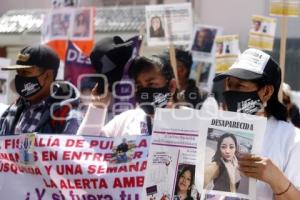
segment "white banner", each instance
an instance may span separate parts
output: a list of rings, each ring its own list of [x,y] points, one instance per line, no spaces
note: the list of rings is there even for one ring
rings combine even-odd
[[[144,174],[146,169],[149,137],[145,136],[141,136],[119,137],[114,139],[101,137],[87,137],[63,135],[45,135],[25,134],[21,136],[5,136],[0,138],[0,185],[1,199],[20,200],[20,199],[33,200],[100,200],[128,199],[137,200],[141,200],[140,194],[144,181]]]

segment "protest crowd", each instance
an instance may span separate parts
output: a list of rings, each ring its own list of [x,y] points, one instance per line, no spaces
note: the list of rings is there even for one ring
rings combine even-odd
[[[78,6],[80,1],[52,1],[53,8],[44,19],[45,29],[42,33],[42,40],[19,49],[14,63],[3,63],[0,59],[1,73],[13,74],[11,81],[0,76],[0,95],[14,93],[17,97],[10,101],[0,100],[0,199],[7,200],[31,199],[76,200],[205,200],[300,200],[300,113],[291,80],[285,79],[285,69],[272,52],[276,21],[272,17],[252,15],[248,47],[240,50],[238,36],[222,34],[221,27],[192,23],[193,8],[191,3],[145,5],[146,21],[137,34],[126,38],[117,34],[105,36],[95,42],[95,8]],[[147,52],[146,46],[160,46],[161,51]]]

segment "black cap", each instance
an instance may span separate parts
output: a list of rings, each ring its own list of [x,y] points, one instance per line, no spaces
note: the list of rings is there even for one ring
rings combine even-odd
[[[106,75],[109,83],[111,85],[116,81],[120,80],[122,78],[124,67],[132,55],[133,47],[132,48],[133,41],[123,41],[122,37],[116,36],[108,37],[101,40],[97,42],[90,55],[91,62],[96,69],[98,73]]]
[[[4,67],[0,68],[3,70],[14,70],[19,69],[30,68],[34,66],[36,66],[40,68],[57,70],[59,67],[60,61],[56,53],[50,48],[44,45],[40,45],[36,46],[28,46],[22,49],[18,55],[17,54],[17,58],[16,65]]]

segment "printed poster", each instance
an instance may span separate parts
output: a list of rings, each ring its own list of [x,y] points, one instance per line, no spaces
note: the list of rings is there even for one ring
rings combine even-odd
[[[207,59],[211,59],[214,56],[215,52],[215,46],[214,42],[216,37],[222,33],[222,28],[213,26],[207,25],[198,24],[194,26],[194,30],[192,39],[190,43],[190,49],[193,55],[193,58],[199,60]]]
[[[215,64],[214,62],[210,62],[200,61],[195,60],[193,63],[191,70],[190,77],[192,79],[196,81],[198,87],[206,91],[211,91],[213,83],[213,79],[215,75]]]
[[[256,16],[252,16],[252,24],[251,28],[249,32],[249,38],[248,47],[251,47],[263,50],[271,51],[273,50],[273,46],[276,28],[276,19],[274,18],[266,17],[262,16],[258,16],[254,15]]]
[[[237,35],[225,35],[221,36],[217,36],[215,40],[216,46],[216,73],[221,73],[228,70],[231,65],[235,62],[237,58],[240,53],[239,42],[239,36]]]
[[[89,7],[73,8],[69,7],[67,8],[60,8],[52,10],[45,18],[44,29],[42,36],[42,41],[46,42],[52,40],[92,40],[94,36],[93,12],[93,8]]]
[[[192,12],[191,3],[184,3],[180,4],[155,5],[146,6],[146,22],[147,42],[149,46],[163,45],[167,45],[171,42],[176,45],[185,45],[189,44],[191,38],[192,30]]]
[[[271,16],[283,16],[294,17],[298,17],[299,15],[299,0],[270,0],[270,3],[269,12]]]
[[[24,134],[20,136],[6,136],[0,137],[0,187],[1,197],[7,197],[7,199],[16,200],[22,199],[27,200],[44,200],[54,199],[58,200],[85,199],[103,199],[107,200],[122,199],[130,199],[141,200],[140,194],[144,183],[144,175],[147,163],[148,145],[150,141],[148,136],[141,136],[119,137],[114,139],[103,137],[88,137],[65,135]]]
[[[246,200],[255,199],[256,195],[256,190],[255,181],[244,176],[239,172],[237,163],[240,153],[259,153],[262,145],[262,141],[266,126],[266,118],[232,112],[220,111],[216,114],[209,117],[199,110],[175,109],[171,110],[165,109],[159,109],[155,114],[154,125],[143,192],[143,199],[179,199],[184,197],[190,199],[196,200],[211,199],[227,199]]]

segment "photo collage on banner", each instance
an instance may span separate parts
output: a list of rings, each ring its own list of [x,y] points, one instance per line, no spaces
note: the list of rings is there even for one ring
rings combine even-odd
[[[149,46],[168,45],[171,43],[178,45],[185,45],[189,44],[191,38],[192,28],[192,11],[190,3],[185,3],[181,4],[159,5],[154,5],[146,6],[146,22],[147,42]]]
[[[92,40],[94,36],[93,15],[93,8],[89,7],[75,8],[68,7],[64,8],[60,8],[54,9],[45,17],[42,34],[42,42],[45,43],[52,40]]]
[[[217,36],[215,40],[216,46],[216,73],[220,73],[228,70],[231,65],[235,62],[237,58],[240,53],[239,44],[239,36],[237,35],[226,35],[222,36]]]
[[[249,32],[249,38],[248,47],[251,47],[263,50],[272,51],[274,42],[276,27],[276,20],[277,19],[268,17],[260,16],[254,15],[256,16],[252,16],[252,23],[251,28]]]
[[[269,12],[271,16],[283,16],[294,17],[298,17],[300,12],[299,4],[299,0],[270,0]]]
[[[10,88],[10,80],[9,71],[5,71],[1,70],[0,77],[0,103],[9,104],[9,98],[8,93],[9,93],[11,89]],[[10,59],[4,58],[0,58],[0,67],[6,67],[10,65],[11,61]]]
[[[195,80],[198,86],[205,91],[210,92],[212,88],[213,83],[213,79],[215,75],[215,41],[216,37],[222,33],[222,28],[208,25],[196,24],[194,27],[193,36],[190,42],[189,48],[192,53],[193,57],[193,64],[191,69],[190,78]]]
[[[86,137],[65,135],[21,134],[23,135],[5,136],[0,138],[0,154],[5,157],[1,158],[0,169],[7,168],[0,171],[0,191],[2,196],[8,196],[12,199],[108,199],[142,199],[140,195],[143,187],[144,179],[144,175],[146,170],[148,150],[150,141],[150,137],[146,136],[127,136],[115,138],[99,137]],[[22,185],[18,190],[14,190],[16,185]]]
[[[262,144],[262,140],[266,126],[266,119],[262,117],[221,111],[216,116],[210,117],[206,116],[203,112],[196,110],[173,110],[159,109],[155,114],[154,125],[150,148],[144,187],[143,192],[143,199],[179,199],[184,196],[189,199],[197,200],[210,199],[227,199],[246,200],[255,199],[256,191],[255,181],[244,176],[238,169],[238,156],[243,153],[256,153],[260,151]],[[223,149],[230,149],[230,151],[225,150]]]

